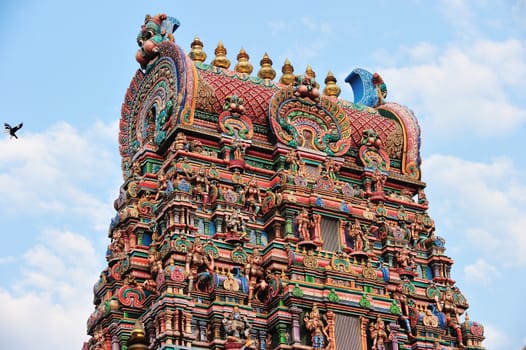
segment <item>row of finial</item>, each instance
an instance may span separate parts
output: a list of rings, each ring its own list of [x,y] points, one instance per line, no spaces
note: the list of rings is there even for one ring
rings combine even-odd
[[[260,62],[260,69],[257,76],[262,79],[273,80],[276,76],[276,72],[271,65],[274,64],[266,52]],[[227,56],[227,51],[222,42],[220,41],[215,50],[215,58],[212,60],[211,65],[226,69],[230,67],[231,63]],[[245,50],[241,48],[237,56],[237,63],[234,68],[235,72],[242,73],[251,74],[253,70],[253,66],[249,61],[249,56]],[[204,62],[208,56],[203,50],[203,42],[196,36],[191,45],[191,49],[189,56],[193,61]],[[329,96],[338,97],[341,91],[340,87],[337,84],[337,80],[330,70],[325,79],[326,86],[323,90],[324,95]],[[282,75],[279,82],[284,85],[293,85],[295,81],[294,68],[287,58],[282,67]],[[313,78],[317,76],[309,64],[306,69],[305,74]]]

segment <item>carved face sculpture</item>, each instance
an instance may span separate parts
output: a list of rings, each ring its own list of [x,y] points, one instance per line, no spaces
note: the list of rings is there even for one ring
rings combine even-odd
[[[163,14],[159,14],[154,16],[147,15],[139,33],[137,37],[137,42],[140,47],[136,54],[136,59],[144,70],[159,54],[159,44],[165,40],[173,40],[172,32],[178,28],[179,23],[176,19]]]

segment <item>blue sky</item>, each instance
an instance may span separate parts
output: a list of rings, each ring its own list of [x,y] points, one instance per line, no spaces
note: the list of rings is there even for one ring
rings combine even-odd
[[[0,252],[0,337],[6,349],[31,348],[61,350],[80,349],[86,338],[85,322],[92,311],[92,287],[104,265],[108,225],[115,212],[112,205],[122,181],[117,141],[118,122],[125,91],[138,66],[135,60],[135,38],[145,15],[163,12],[180,20],[181,26],[175,33],[176,42],[188,52],[195,34],[202,39],[209,63],[219,39],[224,43],[232,63],[242,46],[256,68],[266,51],[279,72],[286,57],[300,74],[310,63],[321,84],[329,70],[334,73],[342,90],[341,98],[353,101],[351,88],[342,81],[357,66],[382,75],[389,90],[387,100],[407,105],[415,112],[422,130],[422,175],[438,235],[446,238],[446,253],[456,261],[451,274],[470,303],[469,318],[485,325],[488,350],[519,349],[526,344],[524,292],[526,288],[526,156],[526,100],[523,86],[526,78],[526,0],[470,1],[455,0],[431,1],[292,2],[278,1],[257,2],[241,1],[208,2],[176,1],[48,1],[10,0],[0,3],[0,30],[3,40],[0,50],[0,122],[25,123],[17,141],[0,136],[0,219],[2,226]]]

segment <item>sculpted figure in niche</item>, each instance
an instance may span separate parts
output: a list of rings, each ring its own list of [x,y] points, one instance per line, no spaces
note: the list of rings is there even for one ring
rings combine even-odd
[[[441,297],[435,296],[435,300],[438,312],[443,312],[446,318],[447,326],[452,328],[455,332],[457,337],[458,344],[464,348],[461,329],[460,324],[460,313],[454,301],[453,290],[448,286],[445,291],[441,295]]]
[[[189,180],[192,181],[194,187],[193,188],[192,192],[196,200],[203,200],[205,193],[208,193],[209,188],[209,184],[206,169],[204,165],[200,165],[200,166],[195,174],[189,177]]]
[[[297,231],[299,235],[300,238],[305,241],[311,240],[310,234],[311,222],[309,216],[309,214],[306,208],[303,208],[301,212],[298,214],[296,218],[297,222]]]
[[[414,263],[412,253],[410,250],[405,247],[404,248],[396,253],[396,261],[399,267],[405,269],[411,269],[414,267]]]
[[[294,149],[293,149],[288,152],[288,153],[286,157],[286,161],[289,166],[289,170],[290,174],[294,176],[297,175],[304,176],[305,174],[303,161],[302,161],[298,151]]]
[[[383,192],[384,190],[384,185],[387,179],[387,177],[385,174],[381,173],[379,169],[377,168],[374,173],[373,173],[371,178],[374,185],[374,191],[377,192]]]
[[[384,321],[378,315],[375,323],[371,323],[370,328],[371,335],[373,342],[372,349],[377,350],[386,350],[385,344],[388,338]]]
[[[314,304],[310,313],[307,313],[304,318],[305,326],[307,330],[311,333],[311,337],[312,345],[313,349],[324,349],[329,342],[328,330],[328,326],[324,324],[319,311],[317,304]]]
[[[161,168],[158,173],[158,190],[154,199],[156,201],[161,197],[159,196],[164,195],[168,187],[168,177],[165,173],[164,169]]]
[[[197,280],[199,273],[207,271],[213,274],[214,265],[214,261],[212,256],[205,253],[203,244],[200,238],[196,237],[187,254],[185,264],[186,271],[188,278],[188,294],[192,291],[194,287],[194,282]]]
[[[259,249],[255,248],[253,251],[252,255],[249,256],[248,261],[245,267],[245,274],[249,282],[249,288],[248,301],[250,305],[255,289],[262,290],[266,288],[265,273],[263,266],[263,258],[260,253]]]
[[[257,180],[255,175],[253,175],[248,182],[243,192],[243,202],[245,207],[252,213],[257,212],[258,207],[261,203],[261,199],[258,185]]]
[[[222,323],[226,334],[227,334],[227,343],[231,342],[242,343],[244,344],[245,348],[250,348],[252,342],[250,338],[250,332],[251,326],[245,316],[241,314],[239,308],[236,304],[231,313],[225,313]]]
[[[246,234],[246,229],[245,220],[240,214],[240,210],[238,209],[233,209],[231,212],[226,214],[225,218],[227,231],[241,234],[243,238]]]

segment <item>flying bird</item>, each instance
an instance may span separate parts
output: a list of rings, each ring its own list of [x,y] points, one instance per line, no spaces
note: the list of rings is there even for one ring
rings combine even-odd
[[[17,135],[16,134],[17,131],[22,128],[23,124],[24,123],[21,123],[13,127],[7,123],[4,123],[6,133],[9,133],[11,139],[13,137],[18,139]]]

